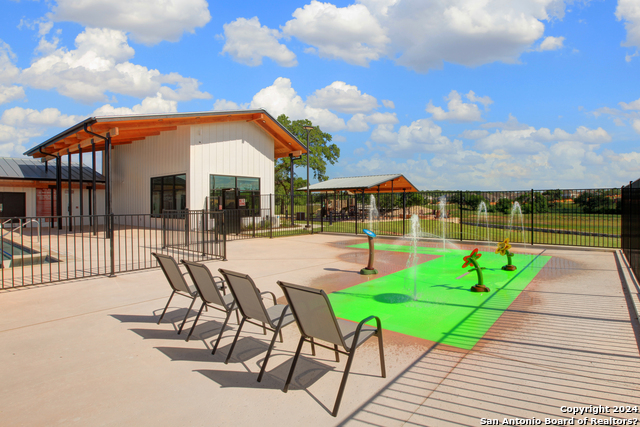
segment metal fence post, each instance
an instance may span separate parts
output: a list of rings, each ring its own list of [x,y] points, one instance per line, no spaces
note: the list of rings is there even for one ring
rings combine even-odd
[[[462,229],[462,219],[463,214],[462,205],[462,191],[459,191],[459,238],[461,242],[463,240]]]
[[[109,277],[115,277],[115,261],[114,238],[114,214],[110,213],[108,216],[110,243],[110,272]]]
[[[403,208],[402,223],[402,234],[403,236],[406,235],[406,190],[407,189],[403,190],[403,199],[402,204]]]
[[[321,226],[321,232],[323,232],[324,217],[323,212],[323,205],[324,207],[324,212],[327,212],[326,195],[323,197],[321,193],[321,220],[320,218]]]
[[[205,225],[206,219],[206,210],[202,210],[202,221],[201,225],[202,229],[202,250],[203,256],[206,256],[206,233],[205,229],[206,229]]]
[[[531,245],[534,245],[534,212],[535,208],[534,199],[534,191],[535,190],[531,189]]]
[[[273,203],[272,198],[273,194],[270,194],[269,197],[269,211],[270,213],[269,217],[270,231],[270,238],[273,238]]]
[[[223,261],[227,261],[226,252],[226,226],[224,219],[224,215],[223,213],[220,217],[224,220],[220,221],[222,225],[222,229],[223,247]]]

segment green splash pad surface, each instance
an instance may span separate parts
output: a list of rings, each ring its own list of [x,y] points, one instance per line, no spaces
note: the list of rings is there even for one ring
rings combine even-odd
[[[428,248],[418,247],[416,253],[434,255],[439,257],[408,268],[328,295],[337,316],[357,322],[372,314],[380,317],[384,329],[469,350],[476,344],[551,258],[550,256],[517,254],[513,257],[513,263],[519,268],[512,272],[500,270],[508,259],[493,252],[483,252],[478,264],[483,267],[484,283],[492,291],[488,293],[471,293],[470,288],[478,282],[476,272],[467,273],[471,267],[461,268],[464,262],[463,257],[470,254],[470,250]],[[377,257],[385,256],[379,251],[411,252],[411,247],[399,245],[376,244]],[[368,249],[368,243],[349,246],[350,248]],[[414,276],[418,297],[414,300]]]

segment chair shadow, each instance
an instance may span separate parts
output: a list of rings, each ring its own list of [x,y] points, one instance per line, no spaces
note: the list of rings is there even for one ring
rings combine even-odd
[[[346,270],[335,268],[324,268],[325,271],[340,272],[352,273],[359,274],[359,271],[351,270]]]
[[[156,315],[127,315],[111,314],[110,316],[118,320],[123,323],[157,323],[160,314]]]

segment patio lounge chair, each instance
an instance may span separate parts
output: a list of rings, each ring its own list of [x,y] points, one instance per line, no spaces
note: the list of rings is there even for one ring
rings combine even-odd
[[[266,369],[267,363],[274,345],[277,336],[280,335],[280,341],[283,342],[281,329],[286,326],[294,322],[293,316],[289,310],[287,305],[281,304],[277,304],[275,296],[272,292],[260,292],[253,281],[248,275],[227,270],[219,269],[219,271],[224,277],[234,297],[242,315],[242,319],[240,323],[235,337],[224,364],[227,364],[230,358],[245,321],[258,326],[262,326],[266,334],[266,328],[274,332],[270,345],[268,349],[257,380],[260,383]],[[261,297],[265,294],[270,294],[273,299],[273,306],[267,309],[264,305]],[[252,322],[252,319],[262,323],[261,324]]]
[[[176,261],[170,256],[156,253],[152,253],[160,265],[172,289],[172,292],[162,313],[158,321],[159,325],[172,299],[175,294],[181,295],[191,299],[192,301],[178,330],[178,334],[180,334],[193,305],[198,294],[197,290],[192,290],[185,280]]]
[[[224,283],[224,279],[218,276],[212,276],[211,272],[204,264],[182,260],[197,289],[202,301],[202,305],[186,339],[188,341],[196,326],[203,309],[207,306],[226,313],[226,317],[212,351],[214,355],[232,312],[235,311],[238,325],[240,321],[236,305],[232,294],[226,294]]]
[[[381,377],[386,378],[384,358],[382,332],[380,319],[375,316],[369,316],[357,324],[341,319],[336,318],[326,293],[320,290],[278,281],[279,286],[283,289],[286,298],[293,313],[301,334],[300,339],[283,391],[287,393],[304,341],[310,341],[313,350],[314,338],[333,344],[333,348],[322,344],[315,341],[316,345],[332,350],[336,353],[336,361],[340,361],[338,353],[346,354],[348,358],[332,413],[333,417],[337,415],[347,379],[356,349],[373,335],[378,337],[381,371]],[[366,325],[366,322],[376,319],[376,328]],[[342,346],[346,351],[339,350],[338,346]]]

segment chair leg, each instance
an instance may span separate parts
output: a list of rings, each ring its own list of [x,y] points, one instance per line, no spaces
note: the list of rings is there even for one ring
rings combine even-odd
[[[194,330],[201,315],[203,308],[206,308],[206,304],[203,300],[203,303],[196,317],[188,335],[186,339],[186,342],[188,342]]]
[[[281,329],[279,332],[279,339],[282,344],[283,342],[283,337]]]
[[[288,390],[289,386],[292,379],[293,373],[304,342],[305,338],[301,336],[295,355],[292,362],[292,365],[289,372],[283,391],[285,394]]]
[[[236,316],[237,322],[238,325],[240,322],[239,314],[239,310],[237,309],[235,309]]]
[[[310,340],[312,355],[312,356],[316,356],[314,340],[313,336],[312,338],[311,336]]]
[[[178,334],[180,334],[181,333],[185,323],[195,302],[195,296],[192,300],[192,302],[189,307],[181,325],[179,329]]]
[[[211,355],[215,354],[216,351],[224,331],[231,315],[231,311],[229,311],[223,324],[215,345],[213,348]]]
[[[175,293],[175,290],[173,290],[161,315],[159,319],[157,324],[160,324],[161,321],[164,316],[169,305]]]
[[[245,321],[245,320],[244,316],[239,325],[238,330],[236,334],[233,342],[226,359],[224,364],[228,364],[230,358],[237,341],[238,338],[242,328]]]
[[[265,323],[262,323],[263,329],[263,335],[266,335],[267,334],[266,330],[266,326]]]
[[[340,404],[346,385],[347,379],[355,353],[356,349],[354,347],[349,354],[344,373],[341,382],[340,386],[334,407],[332,414],[332,416],[336,417],[339,409]]]
[[[381,374],[382,378],[386,378],[386,372],[384,356],[383,344],[382,331],[383,330],[379,329],[378,332],[379,350],[380,356]]]
[[[339,358],[338,345],[334,344],[334,351],[336,359],[336,362],[339,362],[340,360]]]
[[[281,338],[282,337],[280,328],[281,326],[279,322],[277,329],[274,332],[270,345],[268,349],[264,360],[257,380],[259,382],[261,382],[263,376],[266,369],[267,363],[275,343],[276,339],[279,334]]]

